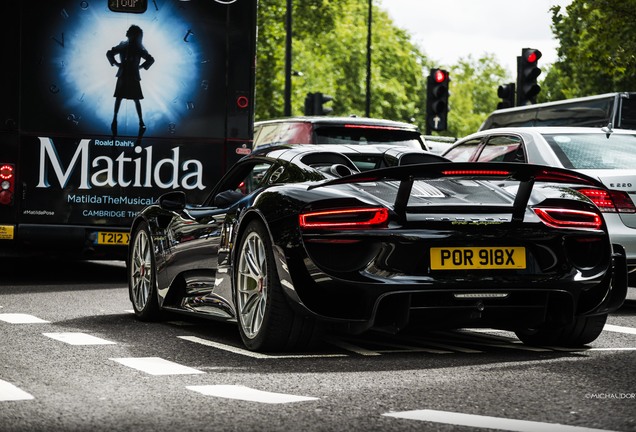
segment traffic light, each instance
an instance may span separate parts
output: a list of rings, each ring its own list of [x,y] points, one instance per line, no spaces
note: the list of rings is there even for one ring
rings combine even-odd
[[[304,106],[304,114],[308,116],[317,116],[326,115],[332,112],[334,110],[329,107],[325,107],[324,104],[333,100],[333,97],[319,92],[314,93],[308,93],[305,99]]]
[[[333,100],[333,97],[322,93],[318,92],[314,94],[314,114],[319,116],[323,115],[327,115],[333,111],[333,109],[329,107],[325,107],[324,104]]]
[[[430,71],[427,81],[426,121],[426,132],[428,135],[432,131],[443,131],[447,129],[448,100],[449,96],[449,82],[450,80],[448,71],[441,69],[435,68]]]
[[[523,48],[521,56],[517,57],[517,106],[529,105],[536,102],[536,96],[540,91],[540,87],[537,83],[537,78],[541,73],[541,69],[537,66],[538,62],[542,55],[540,51],[536,49],[527,48]]]
[[[498,97],[502,99],[497,105],[497,109],[509,108],[515,106],[515,83],[508,83],[499,86],[497,91]]]
[[[313,93],[308,93],[306,96],[304,103],[304,115],[309,116],[310,116],[314,115],[315,99],[315,94]]]

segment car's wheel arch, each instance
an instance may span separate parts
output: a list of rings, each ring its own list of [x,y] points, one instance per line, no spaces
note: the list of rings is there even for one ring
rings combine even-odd
[[[238,245],[244,233],[247,226],[253,221],[259,221],[264,227],[270,241],[273,246],[273,252],[275,256],[276,268],[279,278],[288,281],[282,286],[283,291],[290,300],[292,307],[296,307],[301,306],[301,309],[304,313],[309,311],[303,304],[292,285],[291,276],[288,271],[285,259],[285,255],[276,244],[272,230],[265,214],[257,208],[251,208],[242,215],[233,234],[232,243],[235,246],[232,251],[231,256],[232,274],[236,271],[235,266],[237,262],[239,250]],[[235,294],[234,277],[232,277],[232,293],[233,299]]]

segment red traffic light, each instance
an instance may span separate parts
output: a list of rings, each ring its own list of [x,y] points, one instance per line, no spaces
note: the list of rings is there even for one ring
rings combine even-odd
[[[533,49],[524,49],[525,60],[529,63],[535,63],[541,58],[542,54],[539,50]]]
[[[434,74],[434,80],[436,83],[440,83],[444,82],[447,78],[448,75],[446,71],[439,69],[437,69]]]

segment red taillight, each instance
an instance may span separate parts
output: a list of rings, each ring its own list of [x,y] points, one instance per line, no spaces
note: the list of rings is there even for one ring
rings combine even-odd
[[[636,213],[636,207],[627,192],[615,190],[591,189],[576,189],[586,196],[603,212],[635,213]]]
[[[2,164],[0,167],[0,205],[8,205],[12,204],[14,192],[15,184],[14,166],[10,164]]]
[[[603,222],[601,215],[597,213],[590,211],[568,209],[552,208],[533,208],[534,211],[545,225],[555,228],[575,228],[600,229]]]
[[[610,195],[618,212],[621,213],[636,213],[636,207],[630,197],[628,193],[624,191],[610,190]]]
[[[386,227],[388,222],[388,209],[384,208],[354,208],[350,209],[341,209],[309,212],[299,215],[299,223],[301,228],[349,229],[379,227]]]
[[[243,109],[247,108],[249,105],[249,99],[245,96],[238,96],[236,100],[236,104],[238,108]]]
[[[0,180],[10,180],[12,179],[14,174],[14,170],[13,165],[5,164],[0,166]]]

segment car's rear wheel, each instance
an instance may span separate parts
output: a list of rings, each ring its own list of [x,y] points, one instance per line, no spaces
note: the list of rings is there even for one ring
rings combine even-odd
[[[546,325],[536,329],[525,329],[516,331],[517,337],[523,342],[530,345],[548,345],[572,347],[582,346],[596,340],[603,330],[607,318],[607,314],[587,317],[577,317],[573,322],[566,326]]]
[[[255,351],[270,351],[295,350],[310,346],[316,337],[314,319],[300,315],[291,308],[282,290],[276,269],[271,241],[264,225],[256,220],[249,223],[240,240],[234,275],[235,298],[240,335],[246,347]]]
[[[129,258],[128,269],[128,277],[129,293],[135,314],[139,318],[147,321],[158,319],[160,315],[160,310],[158,301],[156,281],[156,268],[149,229],[146,223],[142,222],[136,228],[131,237],[132,246]]]

